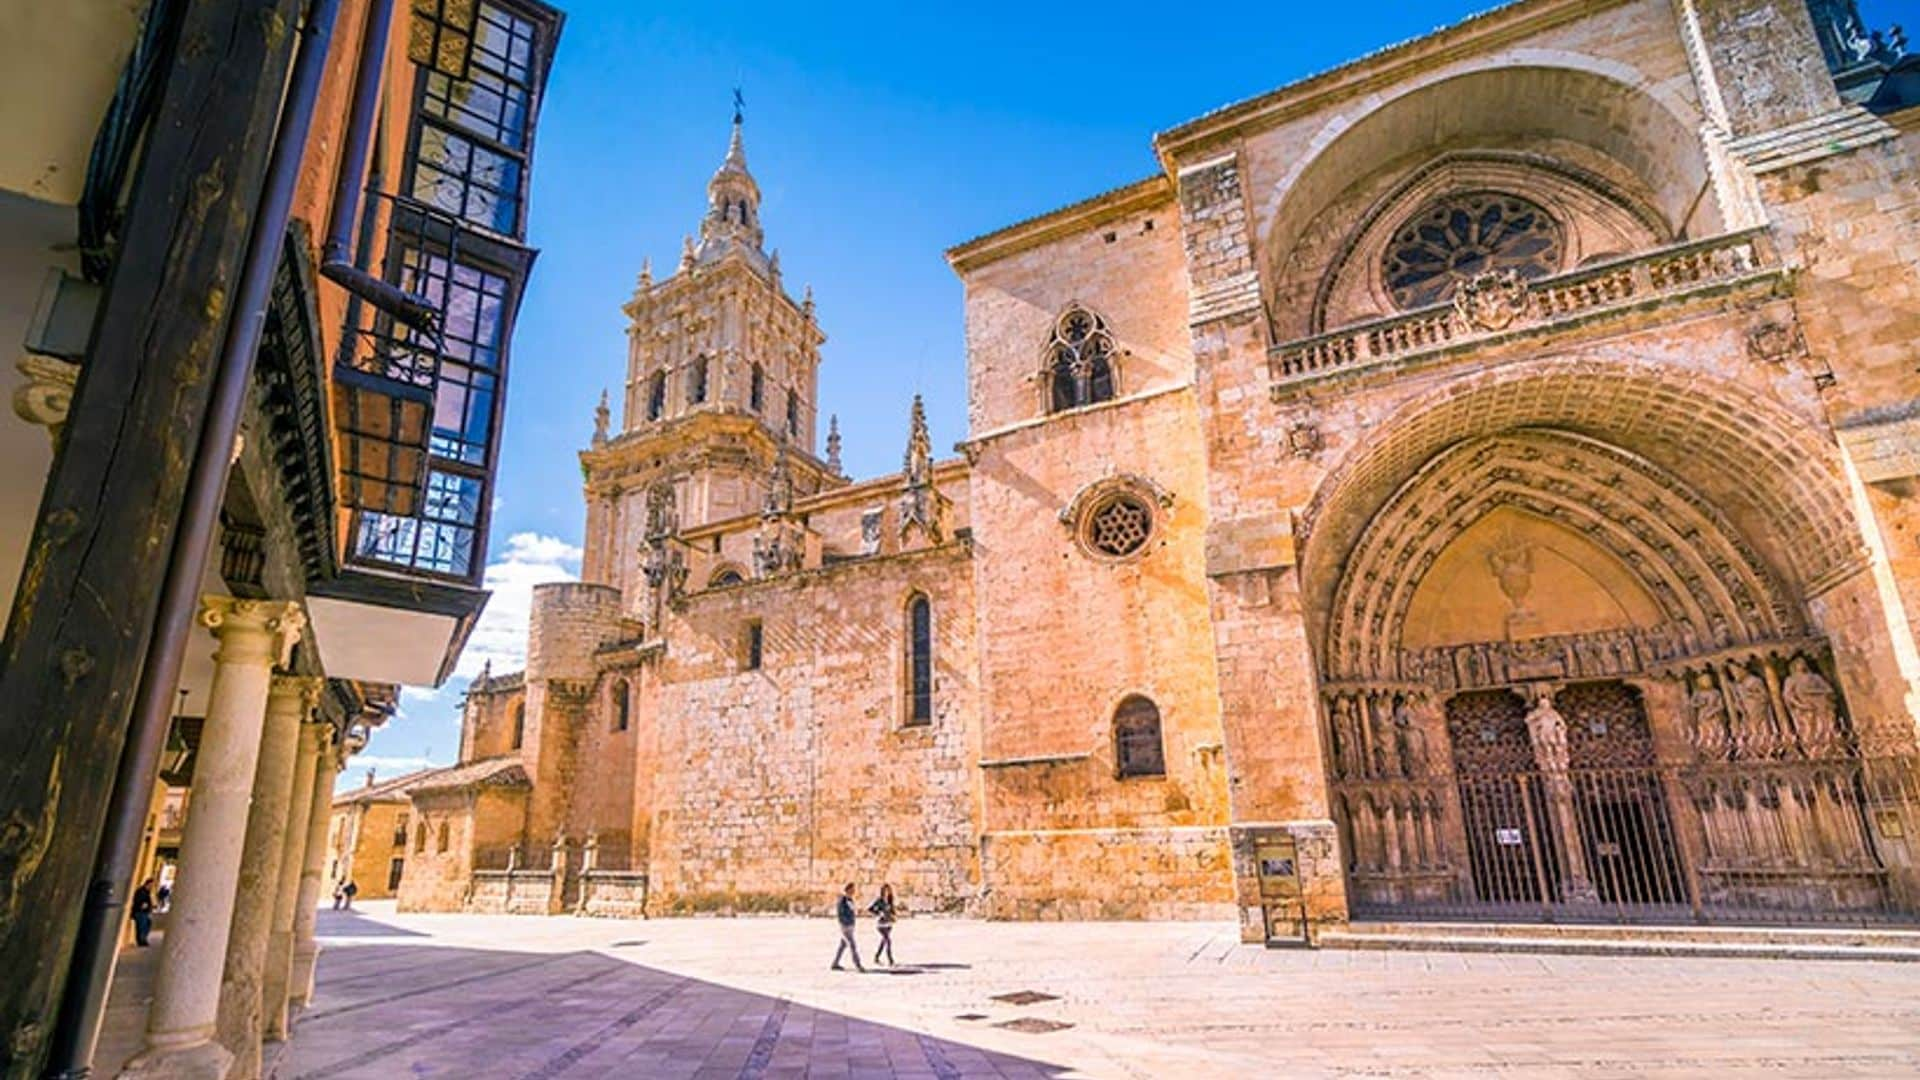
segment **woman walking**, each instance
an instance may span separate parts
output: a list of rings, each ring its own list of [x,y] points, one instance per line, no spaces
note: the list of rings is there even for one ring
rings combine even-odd
[[[880,964],[883,956],[890,967],[895,964],[891,938],[891,933],[896,917],[895,897],[890,885],[882,883],[878,897],[869,907],[869,912],[876,917],[880,943],[876,950],[874,963]]]

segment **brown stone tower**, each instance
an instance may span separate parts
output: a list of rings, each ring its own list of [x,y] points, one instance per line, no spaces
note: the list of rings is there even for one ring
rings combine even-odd
[[[727,154],[708,184],[708,206],[696,241],[687,237],[677,271],[656,283],[644,268],[624,312],[630,321],[628,366],[619,431],[610,437],[598,434],[582,456],[588,511],[583,578],[621,589],[627,613],[646,618],[654,592],[642,567],[652,505],[655,532],[670,532],[761,510],[780,448],[785,445],[794,492],[807,495],[835,482],[834,469],[814,455],[817,373],[823,335],[815,321],[811,293],[797,303],[783,288],[778,254],[764,249],[759,187],[747,167],[740,115],[736,112]]]

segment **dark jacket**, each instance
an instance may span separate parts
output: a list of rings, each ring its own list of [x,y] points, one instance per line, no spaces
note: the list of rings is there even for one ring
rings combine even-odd
[[[892,926],[896,920],[896,910],[894,902],[883,897],[874,900],[868,907],[869,913],[876,916],[879,926]]]
[[[150,891],[145,885],[136,889],[131,898],[131,913],[135,915],[152,914],[155,905]]]
[[[856,922],[856,912],[852,900],[843,894],[838,900],[836,908],[836,914],[839,924],[843,926],[853,926]]]

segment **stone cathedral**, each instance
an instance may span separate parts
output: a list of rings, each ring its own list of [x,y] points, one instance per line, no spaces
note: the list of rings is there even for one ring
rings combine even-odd
[[[947,257],[965,285],[969,431],[951,458],[935,453],[918,401],[899,421],[904,467],[886,477],[848,478],[816,393],[825,335],[810,291],[795,299],[767,242],[738,117],[698,229],[668,276],[642,271],[629,303],[626,377],[581,455],[587,510],[583,580],[537,589],[524,672],[489,672],[468,690],[460,764],[413,779],[391,857],[403,907],[646,913],[825,910],[841,882],[893,883],[910,910],[1016,918],[1239,918],[1246,940],[1294,937],[1353,917],[1874,922],[1920,914],[1920,657],[1911,628],[1920,606],[1920,67],[1900,37],[1863,28],[1852,4],[1784,0],[1521,0],[1158,134],[1153,176],[953,247]]]

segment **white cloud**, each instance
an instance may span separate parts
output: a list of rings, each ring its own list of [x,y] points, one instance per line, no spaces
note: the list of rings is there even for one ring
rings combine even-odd
[[[551,582],[578,580],[582,549],[562,539],[529,531],[510,535],[504,553],[485,568],[484,585],[493,593],[462,655],[456,674],[472,678],[490,661],[495,673],[521,669],[525,663],[532,590],[535,585]]]

